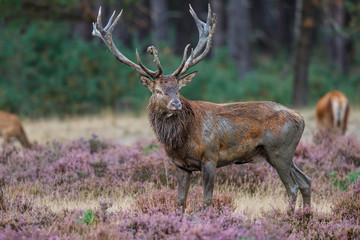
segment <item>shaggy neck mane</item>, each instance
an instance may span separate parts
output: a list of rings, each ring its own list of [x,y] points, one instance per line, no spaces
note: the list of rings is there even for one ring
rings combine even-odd
[[[175,112],[170,116],[168,116],[169,112],[161,110],[151,98],[148,107],[148,116],[152,127],[159,141],[167,147],[176,148],[182,147],[186,143],[188,136],[188,128],[190,124],[194,124],[194,113],[189,102],[181,96],[182,109]]]

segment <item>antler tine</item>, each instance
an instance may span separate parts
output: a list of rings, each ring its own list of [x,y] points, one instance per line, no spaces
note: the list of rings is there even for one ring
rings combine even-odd
[[[138,53],[138,51],[136,48],[136,53],[137,61],[139,65],[142,69],[143,70],[150,76],[154,79],[157,77],[157,72],[150,70],[144,66],[142,62],[141,61],[140,57]]]
[[[199,19],[197,16],[197,15],[193,9],[190,3],[189,5],[189,9],[190,7],[189,11],[192,16],[194,19],[197,26],[199,32],[199,36],[201,35],[201,31],[202,29],[205,25],[205,23],[200,20]]]
[[[116,12],[114,9],[113,13],[108,21],[108,22],[104,29],[105,30],[109,29],[110,25],[111,26],[113,18],[114,18]],[[122,9],[120,13],[115,20],[116,24],[117,23],[122,13]]]
[[[161,75],[163,70],[162,69],[159,58],[158,57],[158,53],[157,49],[153,46],[150,46],[147,48],[147,52],[151,54],[152,56],[153,54],[154,62],[155,62],[158,69],[156,73],[156,77],[157,77]]]
[[[156,64],[158,69],[156,72],[148,69],[148,68],[145,67],[141,61],[140,57],[137,50],[136,48],[136,54],[138,63],[141,68],[149,75],[154,79],[160,76],[161,75],[163,70],[162,69],[158,56],[158,52],[154,46],[150,46],[147,48],[147,52],[154,56],[154,61]]]
[[[96,36],[102,39],[107,46],[113,54],[116,59],[125,64],[136,71],[141,75],[152,77],[152,75],[147,72],[140,66],[131,61],[120,52],[114,43],[112,39],[112,33],[122,14],[123,10],[120,11],[120,12],[114,21],[113,20],[113,19],[115,15],[115,10],[114,12],[110,18],[105,28],[102,27],[101,12],[101,8],[100,6],[99,10],[96,23],[93,23],[93,28],[92,35]]]
[[[182,61],[179,67],[172,75],[176,77],[178,77],[182,70],[185,64],[187,57],[188,47],[189,49],[190,45],[189,43],[185,48],[184,50],[183,57]]]
[[[209,36],[207,41],[206,43],[206,47],[205,49],[199,56],[192,60],[192,62],[191,66],[195,65],[199,62],[207,55],[210,50],[212,41],[212,38],[215,32],[216,26],[216,16],[215,13],[212,19],[212,23],[213,25],[210,32],[209,31]]]
[[[184,63],[182,62],[179,68],[172,74],[177,76],[183,74],[191,67],[199,62],[209,53],[211,46],[213,36],[215,32],[216,26],[216,14],[213,14],[211,10],[210,4],[208,4],[208,11],[206,23],[200,20],[193,9],[191,5],[189,5],[190,9],[190,13],[194,19],[198,29],[199,33],[199,40],[197,46],[192,50],[190,55]],[[181,69],[180,67],[183,66]]]
[[[207,19],[207,23],[211,23],[209,22],[212,21],[212,16],[211,18],[212,12],[210,4],[208,4],[208,12]],[[215,17],[216,19],[216,15],[215,13]]]
[[[98,12],[97,20],[97,24],[98,24],[100,28],[102,28],[102,24],[101,13],[101,7],[100,5]]]
[[[200,20],[199,19],[196,14],[194,10],[192,8],[190,4],[189,7],[190,5],[190,10],[189,10],[192,16],[193,17],[198,28],[199,34],[199,41],[197,45],[194,50],[195,57],[197,55],[199,51],[201,51],[205,45],[206,43],[208,33],[209,35],[209,30],[211,22],[210,23],[211,16],[211,12],[210,3],[208,6],[208,11],[207,22],[205,23]]]

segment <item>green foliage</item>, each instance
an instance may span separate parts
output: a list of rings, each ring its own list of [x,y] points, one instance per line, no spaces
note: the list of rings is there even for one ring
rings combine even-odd
[[[149,155],[154,152],[158,152],[159,150],[159,148],[157,144],[156,143],[152,143],[154,144],[146,145],[144,146],[142,151],[145,155]]]
[[[119,64],[112,56],[103,44],[99,45],[97,41],[85,42],[71,36],[68,25],[42,22],[32,24],[22,35],[18,29],[6,28],[0,33],[0,49],[1,47],[0,59],[2,63],[0,67],[0,108],[4,110],[24,114],[30,116],[71,114],[80,113],[90,113],[95,112],[105,107],[110,107],[122,110],[126,108],[138,108],[148,97],[137,78],[137,74],[129,68]],[[123,50],[125,56],[133,56],[135,51]]]
[[[336,172],[331,172],[329,175],[332,185],[336,186],[337,187],[343,191],[347,191],[350,184],[351,184],[359,180],[360,178],[360,168],[359,168],[355,171],[350,171],[345,177],[345,179],[339,179],[337,176]]]
[[[94,225],[96,221],[96,217],[93,211],[91,210],[86,210],[82,215],[79,220],[79,222],[87,225]]]
[[[141,85],[137,73],[128,67],[117,62],[105,45],[96,38],[88,42],[80,39],[71,33],[71,26],[65,23],[34,21],[29,25],[21,29],[9,25],[4,27],[0,32],[0,105],[0,109],[28,116],[36,117],[56,115],[95,113],[105,108],[122,111],[143,109],[147,103],[151,93]],[[217,53],[201,62],[190,71],[198,70],[198,74],[188,87],[183,88],[182,94],[188,99],[218,102],[226,102],[260,100],[276,101],[285,105],[291,105],[292,86],[293,76],[289,76],[283,80],[279,79],[280,74],[290,58],[284,54],[277,54],[276,56],[255,54],[252,69],[244,79],[238,79],[236,72],[236,65],[229,57],[226,49],[220,49]],[[352,102],[360,102],[360,70],[355,68],[348,77],[340,74],[331,68],[315,52],[309,71],[309,104],[315,104],[318,99],[329,90],[339,89],[345,93]],[[165,74],[173,72],[178,66],[181,60],[180,56],[174,56],[170,48],[165,46],[159,48],[159,54]],[[124,55],[135,61],[135,48],[127,48],[116,42]],[[151,69],[155,68],[151,56],[139,51],[144,63]],[[137,42],[136,46],[140,51],[145,49],[149,43]],[[355,58],[354,66],[359,65],[359,59]]]
[[[340,90],[349,98],[350,102],[355,103],[360,103],[360,96],[358,93],[360,89],[360,68],[354,68],[353,72],[348,76],[344,75],[340,73],[335,69],[330,67],[324,62],[323,58],[315,57],[310,66],[309,73],[309,103],[313,105],[316,103],[321,96],[325,95],[326,92],[334,90]],[[359,66],[359,59],[355,59],[354,66]]]

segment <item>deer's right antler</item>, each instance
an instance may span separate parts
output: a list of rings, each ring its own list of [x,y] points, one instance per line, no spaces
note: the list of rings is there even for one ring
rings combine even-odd
[[[123,10],[119,13],[115,20],[113,21],[115,15],[115,11],[114,11],[107,24],[103,29],[101,17],[101,6],[99,10],[96,23],[93,23],[93,28],[92,35],[100,37],[111,51],[117,60],[127,65],[138,72],[140,74],[154,79],[161,75],[162,69],[158,58],[156,49],[153,47],[148,47],[148,52],[154,56],[154,60],[158,68],[158,71],[152,71],[147,68],[143,65],[141,61],[137,50],[136,49],[137,60],[139,65],[136,64],[123,55],[117,48],[112,39],[112,33],[121,16]]]

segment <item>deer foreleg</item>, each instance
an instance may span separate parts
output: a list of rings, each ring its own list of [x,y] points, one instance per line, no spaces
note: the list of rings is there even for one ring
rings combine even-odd
[[[190,183],[190,179],[191,173],[187,171],[181,169],[177,167],[176,170],[177,168],[178,187],[178,206],[182,208],[182,212],[184,212],[186,207],[186,201],[189,189]]]
[[[203,197],[204,203],[206,207],[210,206],[212,204],[213,192],[214,187],[215,175],[216,166],[210,162],[205,162],[202,166],[202,170],[201,168],[202,173],[203,191]]]

